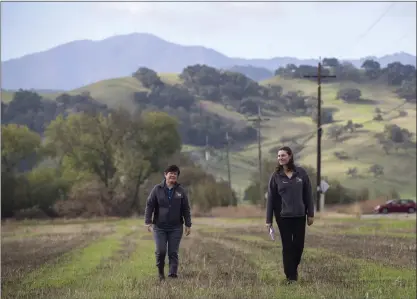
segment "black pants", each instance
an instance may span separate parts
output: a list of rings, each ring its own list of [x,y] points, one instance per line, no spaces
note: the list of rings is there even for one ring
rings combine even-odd
[[[156,265],[161,273],[163,271],[165,263],[165,259],[168,247],[169,270],[169,274],[177,274],[178,266],[178,254],[180,243],[183,233],[183,226],[182,225],[167,229],[158,228],[157,226],[154,226],[153,232],[156,248],[155,254],[156,258]]]
[[[305,239],[306,223],[306,217],[283,218],[281,217],[277,222],[280,233],[282,244],[282,250],[284,270],[287,279],[296,280],[298,279],[298,267],[300,263],[303,252]]]

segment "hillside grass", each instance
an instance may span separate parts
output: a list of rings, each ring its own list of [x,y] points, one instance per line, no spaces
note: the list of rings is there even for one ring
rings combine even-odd
[[[1,95],[1,101],[5,103],[8,103],[12,101],[14,94],[14,92],[9,91],[5,91],[1,90],[0,97]]]
[[[328,139],[325,132],[332,124],[323,126],[324,130],[322,150],[322,175],[331,178],[337,178],[346,186],[354,188],[368,187],[375,197],[379,193],[388,192],[394,188],[404,197],[416,198],[416,150],[394,152],[387,156],[379,145],[375,137],[375,133],[382,132],[386,124],[396,124],[416,134],[416,106],[411,104],[400,107],[407,112],[407,116],[399,118],[397,110],[385,115],[383,121],[368,121],[373,119],[375,107],[379,107],[383,113],[390,110],[404,102],[395,95],[392,88],[380,85],[335,82],[322,84],[322,98],[324,102],[323,107],[334,109],[334,124],[345,125],[349,119],[356,123],[365,123],[363,128],[355,134],[346,135],[340,143]],[[269,121],[263,123],[262,130],[262,156],[275,160],[275,153],[269,153],[272,149],[282,145],[279,140],[283,137],[300,136],[299,142],[304,143],[311,134],[315,132],[316,126],[311,118],[282,113],[278,114],[268,111]],[[130,77],[122,77],[98,82],[70,92],[75,94],[87,91],[91,93],[92,97],[112,107],[122,106],[132,111],[136,108],[132,100],[134,92],[147,90],[137,79]],[[243,147],[232,145],[231,160],[232,184],[238,195],[243,196],[243,192],[253,178],[253,172],[257,170],[258,144],[255,142]],[[274,77],[260,83],[264,85],[281,85],[285,92],[292,90],[300,90],[308,95],[317,96],[317,84],[313,81],[302,80]],[[211,155],[212,159],[207,162],[202,159],[201,164],[210,172],[219,178],[227,179],[226,155],[224,150],[214,150]],[[201,101],[203,109],[234,121],[247,121],[247,117],[220,104],[207,99]],[[337,91],[342,88],[359,88],[362,92],[362,98],[372,100],[372,104],[349,104],[336,99]],[[305,148],[301,153],[302,158],[297,162],[315,167],[316,159],[316,140],[314,136],[305,143]],[[367,171],[372,164],[380,164],[384,166],[385,175],[377,179],[372,177]],[[161,79],[168,84],[182,84],[178,74],[160,74]],[[344,174],[351,167],[357,167],[361,175],[357,178],[350,178]],[[335,151],[345,151],[352,158],[346,161],[341,161],[334,156]],[[203,148],[184,146],[185,151],[203,152]],[[6,92],[1,95],[5,102],[10,100],[12,95]],[[397,173],[400,168],[402,173]]]
[[[285,285],[284,280],[280,241],[272,242],[264,228],[263,219],[194,218],[191,235],[182,239],[180,249],[180,266],[177,280],[168,279],[162,283],[157,280],[152,234],[147,232],[142,224],[144,219],[80,221],[32,221],[28,223],[15,222],[2,224],[2,298],[60,298],[64,299],[140,298],[148,299],[167,298],[224,298],[228,299],[253,298],[344,298],[348,299],[365,298],[381,299],[390,298],[416,298],[415,280],[416,244],[415,220],[388,220],[382,219],[370,220],[323,218],[318,217],[313,226],[307,228],[306,244],[299,271],[300,281],[293,285]],[[28,231],[36,232],[36,237],[28,235]]]
[[[322,175],[340,180],[345,186],[356,189],[365,187],[370,188],[371,196],[377,196],[381,193],[386,193],[393,189],[397,190],[402,197],[416,198],[416,150],[412,150],[395,152],[387,156],[382,149],[374,135],[383,131],[385,124],[396,124],[416,134],[416,105],[408,104],[400,107],[408,113],[406,117],[399,117],[397,110],[383,115],[384,121],[372,121],[376,106],[384,113],[402,104],[403,100],[398,98],[391,89],[385,86],[353,83],[327,83],[322,85],[322,98],[324,102],[323,107],[328,108],[334,108],[334,123],[323,126],[324,132],[335,123],[345,125],[349,119],[356,123],[365,123],[363,128],[354,134],[346,135],[346,139],[341,142],[330,140],[324,133],[322,147]],[[262,126],[262,156],[275,159],[275,153],[271,154],[270,150],[280,145],[280,137],[305,135],[299,139],[302,143],[309,138],[309,132],[313,133],[317,127],[309,117],[279,116],[267,116],[271,119]],[[232,174],[233,185],[241,195],[253,176],[253,172],[257,170],[258,145],[255,143],[231,154]],[[317,96],[317,83],[303,80],[293,80],[276,77],[262,82],[263,85],[281,85],[285,92],[291,90],[302,90],[306,95]],[[337,91],[341,88],[359,88],[362,92],[362,97],[373,101],[373,104],[349,104],[336,99]],[[298,163],[315,167],[316,163],[316,135],[305,144],[301,159]],[[374,164],[383,165],[385,174],[382,178],[374,178],[367,170]],[[226,179],[226,168],[224,159],[219,159],[220,164],[211,166],[213,172]],[[352,158],[346,161],[341,161],[334,156],[335,151],[345,151]],[[356,178],[350,178],[345,174],[348,168],[357,167],[360,175]],[[406,175],[399,176],[397,171],[398,167],[405,170]],[[217,109],[222,108],[216,104]],[[224,157],[224,153],[219,156]]]

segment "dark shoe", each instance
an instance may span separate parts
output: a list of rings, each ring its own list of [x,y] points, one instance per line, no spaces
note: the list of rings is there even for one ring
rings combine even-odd
[[[177,274],[169,274],[168,277],[173,278],[178,278]]]
[[[158,276],[160,281],[166,280],[165,279],[164,270],[163,268],[159,268],[158,271]]]
[[[288,285],[298,282],[294,279],[287,279],[286,281],[286,285],[287,283]]]

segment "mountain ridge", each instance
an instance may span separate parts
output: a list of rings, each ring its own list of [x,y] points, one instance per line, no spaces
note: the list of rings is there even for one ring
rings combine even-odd
[[[267,72],[273,72],[279,67],[288,64],[298,65],[302,64],[313,65],[317,63],[318,59],[301,59],[289,56],[268,58],[257,58],[251,59],[230,57],[214,49],[196,45],[182,45],[168,41],[149,33],[132,33],[132,34],[112,36],[98,41],[86,39],[68,42],[44,51],[29,54],[2,62],[2,89],[45,89],[70,90],[102,80],[130,75],[138,68],[142,66],[164,73],[180,73],[187,65],[204,64],[217,68],[228,69],[251,67],[264,70],[260,80],[264,79]],[[415,64],[415,55],[399,52],[375,58],[383,66],[394,61],[398,61],[404,64]],[[357,59],[343,59],[358,67],[367,57]],[[38,70],[42,70],[41,76]]]

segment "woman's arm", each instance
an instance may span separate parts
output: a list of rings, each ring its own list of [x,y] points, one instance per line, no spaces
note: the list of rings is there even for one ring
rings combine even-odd
[[[308,217],[314,217],[314,204],[312,194],[312,188],[310,180],[308,175],[305,171],[305,175],[303,181],[303,200],[305,204],[307,210],[306,212]]]
[[[272,224],[273,220],[274,207],[277,206],[277,202],[281,199],[277,191],[277,188],[275,180],[275,174],[272,174],[269,181],[268,188],[267,198],[266,213],[266,223],[268,224]],[[274,215],[279,218],[279,213],[278,215]]]

